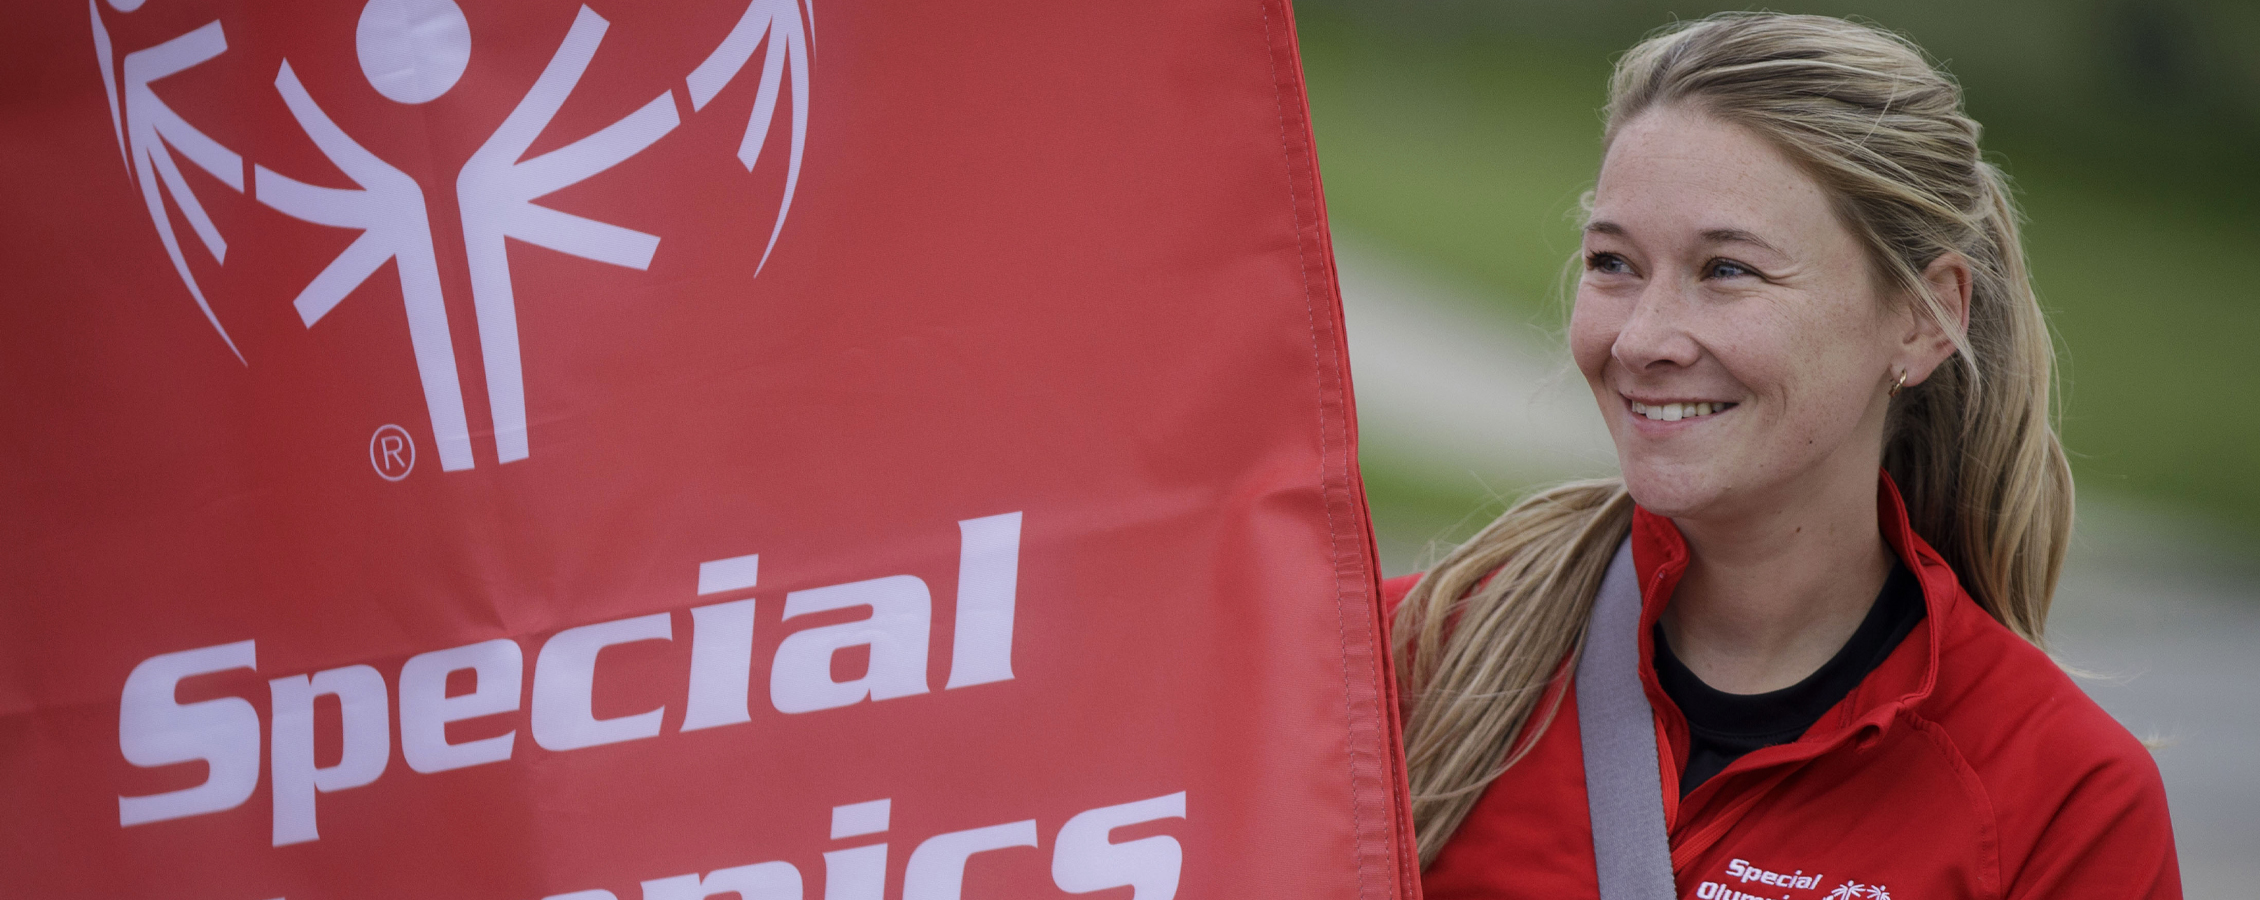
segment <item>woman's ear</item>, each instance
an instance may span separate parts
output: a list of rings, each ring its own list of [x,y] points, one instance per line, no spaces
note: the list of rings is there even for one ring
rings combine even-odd
[[[1974,278],[1971,265],[1961,254],[1950,251],[1942,254],[1926,267],[1922,274],[1923,302],[1908,304],[1911,320],[1909,329],[1902,337],[1899,355],[1908,386],[1926,381],[1935,368],[1953,355],[1959,340],[1967,333]],[[1953,330],[1950,334],[1940,321],[1952,322]]]

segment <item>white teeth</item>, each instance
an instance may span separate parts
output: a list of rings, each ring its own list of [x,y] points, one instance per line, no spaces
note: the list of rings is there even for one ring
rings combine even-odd
[[[1707,416],[1726,409],[1732,404],[1708,402],[1682,403],[1670,403],[1652,406],[1634,401],[1630,404],[1634,413],[1655,421],[1678,421],[1685,419]]]

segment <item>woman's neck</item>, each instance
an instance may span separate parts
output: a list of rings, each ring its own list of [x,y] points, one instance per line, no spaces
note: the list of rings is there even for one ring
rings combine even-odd
[[[1673,653],[1710,687],[1730,693],[1751,694],[1783,689],[1803,680],[1832,658],[1859,626],[1889,574],[1893,556],[1879,534],[1875,468],[1860,477],[1837,475],[1820,484],[1807,484],[1786,500],[1716,519],[1690,517],[1674,519],[1689,545],[1690,563],[1661,619]]]

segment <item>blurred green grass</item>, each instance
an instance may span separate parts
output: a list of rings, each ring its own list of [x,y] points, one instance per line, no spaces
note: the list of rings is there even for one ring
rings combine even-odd
[[[2064,392],[2063,432],[2081,488],[2260,534],[2260,417],[2234,412],[2238,399],[2260,392],[2260,302],[2260,211],[2250,202],[2260,154],[2247,157],[2247,170],[2205,171],[2237,155],[2193,155],[2170,129],[2157,130],[2158,151],[2144,156],[2140,135],[2115,132],[2109,145],[2033,127],[1988,131],[1989,150],[2014,178],[2029,219],[2025,236],[2038,287],[2057,333]],[[1458,35],[1372,26],[1372,21],[1324,7],[1297,13],[1329,214],[1342,229],[1480,289],[1504,322],[1558,327],[1563,320],[1558,281],[1576,246],[1576,200],[1593,182],[1609,52],[1581,42],[1517,36],[1510,30]],[[1366,473],[1380,526],[1459,537],[1482,525],[1501,497],[1383,460],[1367,460]],[[1490,490],[1509,498],[1529,485],[1492,485]],[[1986,96],[1974,85],[1972,104],[1983,118]],[[2164,162],[2130,170],[2127,159]]]

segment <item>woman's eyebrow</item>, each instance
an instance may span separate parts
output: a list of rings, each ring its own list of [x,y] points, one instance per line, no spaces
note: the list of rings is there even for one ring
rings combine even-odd
[[[1616,223],[1604,220],[1599,220],[1587,223],[1583,230],[1589,234],[1604,234],[1619,237],[1629,237],[1626,229]]]
[[[1702,237],[1706,243],[1716,244],[1729,243],[1740,243],[1749,244],[1781,256],[1789,256],[1786,252],[1750,232],[1739,229],[1713,229],[1702,232]]]

